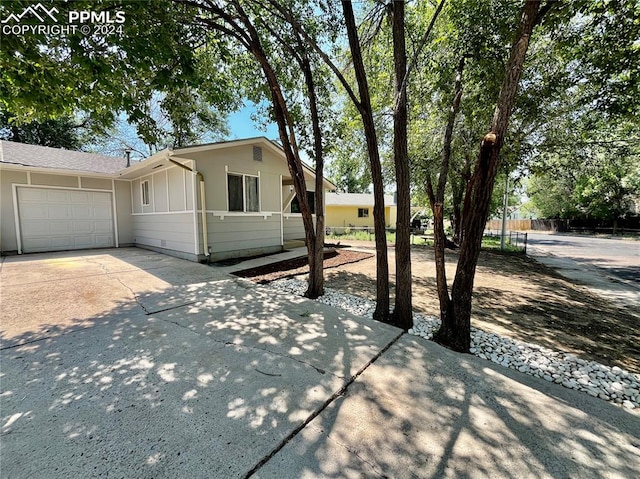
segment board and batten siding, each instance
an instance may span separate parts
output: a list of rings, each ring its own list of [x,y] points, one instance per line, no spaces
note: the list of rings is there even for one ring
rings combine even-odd
[[[147,247],[188,259],[196,259],[198,254],[195,250],[197,243],[193,207],[193,174],[188,172],[177,166],[173,166],[135,179],[131,183],[131,202],[133,241],[138,246]],[[146,180],[149,185],[149,205],[142,205],[142,184]]]

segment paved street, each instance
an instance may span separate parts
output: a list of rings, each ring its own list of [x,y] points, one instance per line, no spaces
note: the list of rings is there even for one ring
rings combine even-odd
[[[555,269],[564,276],[585,285],[592,291],[608,299],[627,306],[630,312],[640,317],[640,241],[552,234],[529,233],[527,252],[541,262]]]
[[[559,257],[567,258],[586,266],[595,266],[603,270],[608,275],[623,281],[628,281],[640,285],[640,241],[636,241],[604,238],[574,236],[528,233],[528,245],[536,250],[541,250]]]

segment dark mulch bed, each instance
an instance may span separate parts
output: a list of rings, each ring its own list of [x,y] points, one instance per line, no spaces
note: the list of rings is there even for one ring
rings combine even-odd
[[[263,284],[279,279],[303,274],[308,272],[308,261],[307,257],[300,258],[278,262],[263,266],[244,270],[233,273],[234,275],[245,278],[249,278],[253,281],[258,283]],[[332,268],[370,258],[373,254],[355,251],[345,250],[325,252],[323,265],[325,269]]]

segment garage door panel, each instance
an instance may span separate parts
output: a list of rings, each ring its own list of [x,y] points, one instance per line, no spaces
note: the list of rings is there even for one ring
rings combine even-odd
[[[73,218],[73,209],[65,205],[53,204],[48,206],[46,214],[48,219],[55,220],[65,220]]]
[[[73,203],[86,204],[90,203],[91,201],[91,197],[90,192],[76,191],[73,191],[69,192],[69,201]]]
[[[58,221],[49,223],[49,227],[47,233],[55,235],[70,235],[72,232],[72,227],[70,221]],[[34,225],[31,227],[35,229],[33,234],[37,234],[37,225]]]
[[[93,224],[94,230],[93,230],[96,235],[100,234],[104,235],[107,234],[111,235],[110,234],[112,230],[112,223],[107,221],[94,221]]]
[[[51,251],[51,238],[44,236],[42,237],[35,237],[25,238],[23,241],[23,251],[28,252]]]
[[[41,221],[35,221],[31,220],[27,222],[22,222],[21,227],[21,231],[24,237],[33,237],[44,236],[50,234],[50,230],[53,225],[52,223],[44,223]]]
[[[46,219],[49,217],[48,210],[49,209],[47,205],[24,205],[21,210],[21,218],[27,221],[32,220]]]
[[[109,193],[101,193],[95,192],[93,198],[93,204],[96,205],[107,205],[110,209],[111,205],[111,194]]]
[[[73,236],[74,245],[74,249],[85,249],[89,248],[96,247],[94,243],[93,236],[89,235],[82,236],[80,235]]]
[[[25,202],[30,201],[41,202],[47,200],[47,194],[46,190],[35,188],[19,188],[18,191],[19,200]]]
[[[72,225],[72,229],[74,234],[91,234],[94,230],[92,221],[73,221]]]
[[[108,206],[94,206],[92,209],[92,216],[97,220],[109,218],[111,217],[111,207],[110,205]]]
[[[58,189],[17,187],[19,217],[23,252],[35,252],[103,247],[114,247],[114,231],[112,209],[112,197],[110,192],[98,192]]]
[[[69,203],[69,198],[70,196],[68,191],[64,190],[53,189],[51,190],[47,190],[47,201],[54,203]]]
[[[58,236],[56,237],[49,237],[50,243],[54,248],[61,249],[73,249],[74,245],[74,241],[72,236]]]
[[[93,216],[93,208],[87,205],[83,206],[78,205],[74,205],[72,208],[72,217],[75,218],[89,218]]]
[[[109,247],[113,246],[113,244],[112,235],[104,235],[97,234],[93,235],[95,246],[96,247]]]

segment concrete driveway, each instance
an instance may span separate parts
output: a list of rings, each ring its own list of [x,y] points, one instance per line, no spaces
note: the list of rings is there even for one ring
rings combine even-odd
[[[0,464],[2,478],[137,477],[143,478],[212,477],[635,477],[640,476],[640,417],[592,397],[492,365],[475,357],[459,355],[380,323],[370,322],[316,302],[281,294],[227,275],[220,270],[133,248],[89,252],[3,257],[0,282],[2,360],[0,382],[1,419]]]

